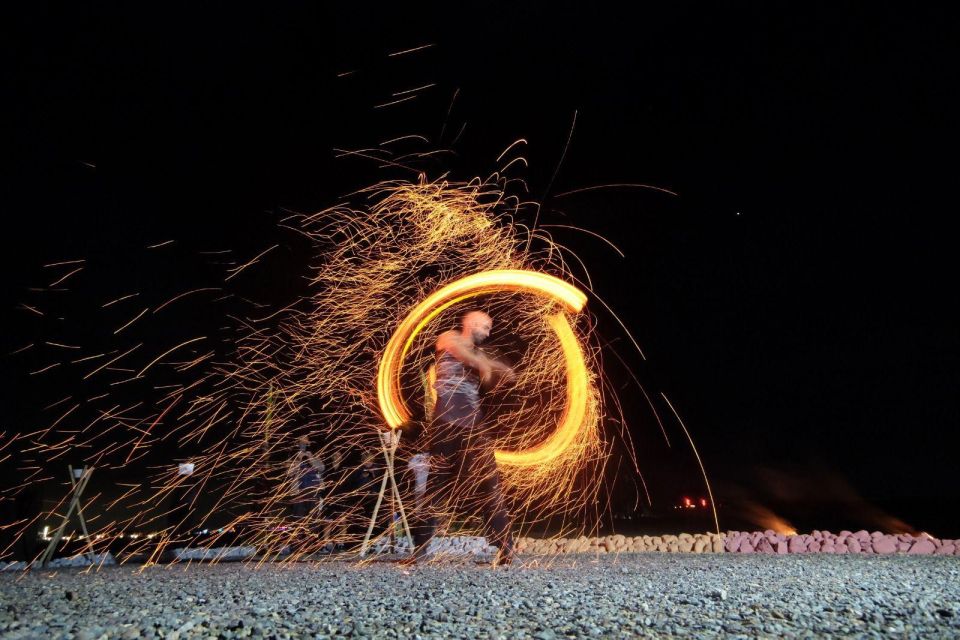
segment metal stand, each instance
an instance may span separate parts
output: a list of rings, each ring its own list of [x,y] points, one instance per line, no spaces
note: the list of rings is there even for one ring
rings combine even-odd
[[[370,541],[379,511],[389,482],[391,489],[391,500],[394,501],[399,511],[404,532],[410,544],[411,551],[414,547],[413,539],[395,478],[394,464],[396,451],[399,445],[400,432],[396,430],[380,432],[380,440],[386,464],[378,497],[376,501],[367,531],[360,550],[360,557],[364,557],[369,549]],[[394,524],[391,517],[390,529],[393,530]]]
[[[75,471],[72,466],[68,466],[71,488],[71,497],[68,508],[60,525],[40,559],[41,568],[46,568],[57,548],[72,514],[75,510],[83,533],[87,542],[88,549],[86,553],[91,563],[95,562],[95,555],[92,542],[85,523],[80,502],[80,498],[92,475],[94,467],[84,467]]]

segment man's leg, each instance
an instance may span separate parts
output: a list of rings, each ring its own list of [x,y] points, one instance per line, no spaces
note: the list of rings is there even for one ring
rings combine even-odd
[[[492,447],[485,443],[472,454],[474,457],[473,472],[477,481],[481,511],[486,535],[492,544],[498,547],[499,551],[497,560],[497,564],[510,564],[513,556],[513,541],[511,531],[512,520],[506,506],[500,483],[500,476]]]
[[[425,554],[430,541],[434,537],[439,521],[439,514],[445,510],[451,493],[455,469],[453,468],[456,458],[452,451],[447,451],[447,447],[431,452],[429,473],[427,479],[426,490],[422,498],[418,502],[418,507],[414,525],[412,525],[416,558],[422,558]]]

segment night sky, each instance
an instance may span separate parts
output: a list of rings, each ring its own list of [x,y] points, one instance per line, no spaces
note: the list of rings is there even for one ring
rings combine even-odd
[[[501,150],[524,137],[528,198],[543,202],[540,223],[582,227],[614,241],[626,258],[586,234],[554,228],[556,239],[575,249],[589,268],[596,289],[633,332],[648,359],[640,360],[611,319],[600,313],[598,330],[653,395],[664,391],[684,417],[722,500],[746,495],[792,514],[788,502],[821,501],[852,494],[917,526],[956,536],[960,495],[956,472],[960,351],[954,237],[946,231],[955,215],[955,83],[944,16],[840,3],[786,8],[760,3],[707,8],[694,4],[621,7],[556,2],[525,10],[512,3],[408,5],[391,9],[262,5],[262,10],[125,6],[115,10],[23,8],[7,22],[1,201],[4,211],[3,354],[36,340],[98,341],[79,296],[98,303],[134,290],[161,300],[187,288],[222,284],[222,269],[196,258],[197,251],[228,249],[248,258],[276,242],[282,245],[242,286],[251,299],[281,306],[302,292],[301,275],[311,256],[276,224],[289,211],[319,211],[360,186],[404,174],[337,153],[413,133],[430,139],[409,149],[451,149],[453,153],[423,166],[433,178],[448,170],[455,180],[492,173]],[[608,355],[609,373],[622,395],[642,468],[657,500],[668,503],[703,488],[681,431],[670,421],[671,449],[622,366]],[[40,407],[71,392],[68,379],[28,377],[37,361],[3,355],[5,430],[30,429]],[[60,308],[67,320],[40,319],[18,306],[51,280],[41,265],[81,257],[90,263]],[[151,330],[158,336],[195,335],[224,324],[221,306],[196,304]],[[412,100],[379,108],[398,92],[430,84]],[[145,247],[176,239],[167,255]],[[655,185],[678,195],[637,187],[616,184]]]

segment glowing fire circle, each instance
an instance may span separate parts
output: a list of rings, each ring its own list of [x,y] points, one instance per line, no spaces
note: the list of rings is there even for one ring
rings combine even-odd
[[[456,303],[479,295],[503,291],[534,293],[562,304],[567,311],[577,313],[586,305],[586,295],[575,287],[553,276],[529,270],[491,270],[470,275],[448,284],[421,301],[401,322],[390,339],[380,360],[377,379],[378,405],[388,426],[394,430],[406,423],[411,415],[400,394],[400,374],[405,357],[419,332],[442,311]],[[589,399],[589,375],[581,347],[565,314],[561,312],[547,318],[559,341],[566,362],[566,403],[564,412],[557,427],[550,436],[536,446],[518,451],[496,450],[497,463],[518,467],[542,466],[565,452],[576,439],[585,423]]]

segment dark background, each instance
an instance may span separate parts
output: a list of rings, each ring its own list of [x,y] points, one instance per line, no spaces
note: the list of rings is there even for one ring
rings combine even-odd
[[[802,528],[880,526],[881,510],[940,535],[959,535],[960,483],[956,483],[958,326],[954,238],[947,230],[955,214],[955,105],[946,18],[931,9],[897,10],[841,3],[787,8],[761,3],[616,7],[556,3],[524,8],[502,3],[337,8],[275,4],[257,11],[242,7],[23,8],[5,20],[3,155],[3,354],[34,340],[72,340],[94,349],[98,338],[76,300],[59,304],[65,321],[37,317],[17,307],[49,279],[41,264],[85,257],[89,268],[69,284],[95,304],[137,290],[161,300],[187,288],[222,284],[222,267],[189,258],[199,250],[231,249],[247,259],[276,242],[282,245],[241,286],[259,301],[281,305],[302,292],[303,249],[275,226],[286,210],[311,211],[331,205],[344,193],[394,174],[365,159],[336,157],[335,149],[361,149],[404,134],[424,134],[430,141],[408,149],[450,148],[454,153],[422,166],[434,177],[447,170],[458,180],[494,172],[501,150],[523,137],[528,198],[544,202],[540,223],[576,225],[607,237],[624,250],[624,259],[588,235],[554,228],[555,237],[575,249],[588,265],[598,294],[619,314],[644,349],[646,362],[635,356],[610,318],[600,314],[599,329],[654,396],[666,391],[694,437],[721,503],[762,502]],[[667,448],[649,409],[619,363],[607,357],[656,507],[667,509],[686,495],[699,498],[704,488],[684,437],[659,401],[673,447]],[[26,375],[43,357],[3,357],[5,430],[31,429],[39,407],[72,392],[69,381]],[[222,308],[200,303],[178,312],[173,323],[142,330],[156,338],[197,335],[223,324]],[[603,188],[567,195],[570,190],[625,183],[657,185],[678,196],[636,187]],[[380,109],[397,92],[431,83],[412,100]],[[637,491],[615,490],[615,510],[630,511]],[[170,239],[178,241],[163,258],[144,247]],[[397,57],[388,54],[428,44],[432,47]]]

